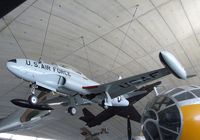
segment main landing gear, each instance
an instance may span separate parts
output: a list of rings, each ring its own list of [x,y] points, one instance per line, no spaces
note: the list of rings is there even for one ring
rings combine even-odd
[[[72,115],[72,116],[76,115],[77,111],[76,106],[79,105],[80,105],[81,101],[79,100],[83,99],[79,96],[81,95],[75,95],[70,97],[69,98],[69,108],[67,109],[68,113]]]
[[[69,113],[74,116],[77,112],[77,109],[74,107],[69,107],[68,109],[68,113]]]
[[[35,94],[35,89],[38,87],[34,84],[32,84],[31,86],[30,84],[31,90],[31,94],[33,94],[29,96],[28,99],[29,103],[33,105],[36,105],[38,103],[38,99],[36,95]]]

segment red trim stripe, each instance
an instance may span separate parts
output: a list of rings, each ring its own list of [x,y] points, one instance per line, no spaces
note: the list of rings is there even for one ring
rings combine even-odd
[[[91,89],[99,87],[96,85],[92,86],[84,86],[81,88],[86,89]]]

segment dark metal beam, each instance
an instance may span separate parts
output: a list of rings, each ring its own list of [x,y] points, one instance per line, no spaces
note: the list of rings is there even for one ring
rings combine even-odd
[[[14,9],[27,0],[0,0],[0,18],[1,18]]]

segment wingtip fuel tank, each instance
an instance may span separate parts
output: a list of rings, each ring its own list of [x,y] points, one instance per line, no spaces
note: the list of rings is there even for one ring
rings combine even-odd
[[[160,61],[164,64],[164,66],[168,68],[175,76],[181,79],[185,79],[187,78],[187,74],[185,70],[181,64],[176,58],[176,57],[169,52],[167,51],[161,51],[159,54]]]

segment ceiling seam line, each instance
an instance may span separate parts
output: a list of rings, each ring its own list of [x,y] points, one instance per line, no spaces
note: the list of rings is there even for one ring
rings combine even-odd
[[[32,7],[41,11],[47,14],[49,14],[49,12],[44,11],[44,10],[37,7],[33,5],[30,7]],[[73,39],[68,38],[68,40],[74,41],[80,38],[81,37]],[[28,26],[30,26],[30,24],[26,24],[19,21],[17,21]],[[53,14],[50,15],[53,16],[54,16],[61,19],[60,17],[56,16]],[[64,37],[66,36],[64,36],[57,34],[59,36]],[[76,41],[78,43],[82,45],[80,42]],[[64,20],[63,18],[62,20]],[[49,30],[48,32],[50,32]],[[67,22],[67,21],[66,20],[66,22]]]
[[[98,64],[93,62],[93,61],[91,61],[89,59],[90,63],[92,63],[98,66],[99,67],[105,69],[107,72],[109,69],[107,69],[106,67],[103,67],[101,65]],[[83,58],[75,54],[74,55],[76,55],[76,57],[79,57],[80,59],[83,59]],[[117,74],[112,71],[112,74],[117,75]],[[66,62],[64,60],[61,60],[61,62]],[[99,76],[102,75],[102,74],[99,74]],[[98,75],[97,76],[95,76],[95,79]],[[105,74],[106,72],[104,73],[103,74]],[[119,65],[122,66],[119,64]],[[84,58],[85,59],[85,58]],[[86,61],[87,61],[87,60]],[[118,67],[117,67],[118,68]]]
[[[141,18],[143,16],[148,14],[149,12],[141,16],[139,16],[136,18],[135,19],[150,35],[157,43],[161,48],[163,48],[161,44],[160,43],[150,31],[140,22],[139,18]],[[156,7],[160,7],[169,3],[174,0],[170,0],[157,6]],[[114,0],[117,2],[131,15],[130,11],[125,7],[122,5],[121,4],[121,3],[117,1],[119,0]],[[152,9],[151,8],[152,11],[155,10],[155,7]]]
[[[4,17],[2,18],[4,22],[6,25],[6,26],[7,27],[3,28],[3,30],[1,30],[0,32],[2,32],[2,31],[7,28],[8,28],[8,29],[12,35],[14,39],[18,45],[18,46],[20,50],[26,59],[27,57],[24,51],[16,38],[11,29],[10,26],[14,21],[28,9],[32,6],[31,5],[29,6],[25,9],[17,16],[9,23],[7,23]],[[33,4],[39,0],[35,0],[32,4]]]
[[[108,23],[111,24],[114,28],[115,26],[114,25],[101,16],[97,13],[86,7],[84,5],[77,2],[78,4],[90,11],[98,16],[104,20]],[[126,25],[125,23],[125,25],[123,24],[115,28],[106,34],[106,35],[110,33],[115,30],[118,30],[124,33],[120,28]],[[127,9],[123,6],[122,6],[120,2],[119,4],[119,2],[115,0],[116,4],[117,3],[123,8],[132,16],[128,10],[129,9]],[[128,22],[129,23],[135,21],[133,20],[137,20],[137,19],[133,19]],[[130,38],[128,39],[132,39],[128,34],[126,35]],[[137,7],[139,5],[134,5],[134,7]],[[105,36],[105,34],[102,36],[101,37]],[[119,47],[121,46],[117,47],[117,48],[121,48]],[[144,50],[143,46],[142,49]],[[127,54],[129,56],[126,52],[125,54]],[[131,58],[133,57],[131,56],[130,56]],[[77,0],[73,0],[75,1]]]
[[[112,44],[114,46],[115,46],[116,49],[119,49],[133,60],[129,61],[131,62],[125,63],[127,64],[134,61],[139,65],[145,69],[146,71],[147,69],[145,67],[136,61],[136,58],[134,58],[128,54],[126,54],[128,53],[123,50],[119,48],[117,47],[119,46],[114,45],[113,43],[109,41],[104,38],[103,39],[110,44]],[[124,64],[120,66],[126,65]],[[131,70],[130,72],[132,72]]]
[[[87,9],[87,10],[92,11],[93,14],[95,14],[104,20],[108,23],[112,25],[114,27],[115,27],[115,28],[103,35],[91,42],[85,45],[87,46],[93,42],[94,42],[99,39],[103,39],[104,40],[110,44],[117,49],[122,51],[124,53],[131,58],[132,58],[132,61],[135,61],[137,63],[139,64],[137,65],[142,65],[136,61],[133,57],[128,54],[126,53],[128,52],[126,52],[119,47],[121,46],[117,46],[112,43],[103,37],[105,36],[112,32],[116,30],[121,30],[119,28],[123,27],[124,26],[129,23],[130,24],[134,19],[131,20],[117,27],[114,26],[113,24],[106,20],[101,16],[95,12],[86,7],[81,4],[81,6],[82,6]],[[132,73],[133,72],[126,67],[127,70]],[[122,66],[119,62],[118,64]],[[146,68],[142,66],[144,69]],[[127,36],[130,38],[128,35]]]
[[[122,39],[118,50],[113,62],[112,66],[111,67],[111,71],[114,66],[116,62],[118,57],[119,57],[120,51],[121,50],[122,50],[125,40],[126,42],[127,35],[132,23],[133,23],[133,18],[134,20],[138,7],[137,5],[135,9],[135,10],[132,16],[131,17],[131,22],[129,23],[126,31],[123,38]]]
[[[48,14],[50,13],[40,8],[33,5],[30,7],[32,7],[41,11],[47,14]],[[74,39],[68,38],[68,40],[72,41],[70,42],[75,42],[81,45],[83,45],[79,42],[75,40],[77,40],[81,38],[79,37]],[[54,15],[53,13],[50,15],[60,19],[64,20],[64,21],[72,24],[71,22],[67,21],[64,19],[56,15]],[[62,37],[66,37],[61,35],[59,35],[61,34],[55,34]],[[81,29],[86,30],[84,29],[80,27]],[[52,31],[47,31],[50,32]],[[75,26],[76,26],[77,25],[75,25]],[[74,24],[73,24],[73,25],[74,25]]]
[[[134,39],[128,35],[129,39],[130,39],[134,42],[145,52],[146,52],[146,55],[147,53],[158,66],[160,66],[160,64],[156,63],[158,62],[154,60],[154,59],[149,53],[146,49],[143,49],[145,48],[141,46],[143,45],[141,45]],[[151,35],[158,44],[161,48],[162,48],[161,44],[156,40],[158,39],[155,39],[155,38],[145,27],[141,25],[150,35],[150,37]],[[120,3],[116,0],[114,1],[118,2],[131,16],[131,14],[128,9],[121,5],[121,3]],[[137,61],[135,58],[136,63],[137,63],[143,67],[146,69],[144,70],[147,70],[141,63],[137,62]],[[139,17],[135,18],[135,20],[136,21],[140,24],[141,24],[138,20]],[[119,29],[120,31],[124,33],[123,30]],[[168,0],[167,4],[169,2]],[[155,8],[156,7],[152,8],[155,9]]]
[[[6,92],[2,95],[0,96],[3,97],[4,97],[11,92],[12,92],[19,87],[25,82],[23,81],[21,82]]]
[[[90,9],[81,3],[76,0],[73,0],[75,3],[81,6],[89,11],[94,14],[101,18],[105,21],[110,24],[110,22],[108,22],[106,18],[103,17],[94,11]],[[111,25],[113,26],[112,23]]]
[[[156,10],[162,19],[165,23],[172,34],[176,40],[179,45],[182,49],[188,60],[192,66],[195,73],[197,73],[192,62],[186,52],[184,48],[178,39],[175,34],[172,30],[171,28],[164,18],[160,12],[157,8],[156,6]],[[152,4],[154,6],[155,8],[155,6],[151,0],[149,0]],[[197,74],[197,76],[200,81],[200,78]],[[187,80],[186,82],[188,83]]]
[[[158,62],[154,60],[154,59],[145,48],[144,50],[144,47],[141,47],[143,46],[139,44],[141,43],[139,43],[134,39],[128,35],[129,39],[130,39],[134,42],[145,52],[146,52],[146,55],[147,53],[158,66],[160,66],[160,64],[156,63]],[[156,38],[145,28],[143,27],[145,26],[141,26],[151,35],[149,36],[152,36],[154,40],[158,43],[158,45],[162,48],[161,44],[156,40],[158,39],[154,39]],[[122,8],[123,8],[131,15],[130,11],[120,3],[116,0],[115,1],[120,4]],[[143,65],[135,60],[136,62],[137,63],[143,67],[146,69],[144,70],[147,70]],[[135,20],[136,21],[140,24],[140,22],[138,20],[139,17],[135,18]],[[170,2],[172,0],[170,0],[165,3],[165,4]],[[124,33],[123,30],[119,29],[120,31]],[[155,10],[155,6],[153,9]],[[159,6],[160,8],[160,5]]]
[[[38,30],[41,30],[41,28],[33,27],[32,26],[31,24],[24,23],[20,21],[16,21],[14,22],[19,23],[23,25],[28,26],[34,28]],[[66,39],[70,41],[68,42],[75,42],[81,45],[83,44],[79,43],[81,42],[75,41],[81,38],[79,37],[80,38],[70,39],[72,38],[68,38]],[[59,34],[54,33],[54,32],[49,31],[47,32],[52,33],[56,35],[61,37],[66,38],[66,37]]]
[[[29,9],[32,5],[38,1],[39,0],[35,0],[32,4],[28,5],[29,4],[25,4],[29,6],[27,7],[18,15],[10,22],[8,23],[6,27],[2,28],[0,31],[1,32],[8,26],[9,26],[20,16]],[[5,15],[4,19],[6,17]]]
[[[101,36],[93,41],[88,43],[87,46],[92,43],[96,41],[101,38],[105,40],[107,39],[103,38],[105,36],[116,30],[121,30],[119,29],[129,23],[130,25],[131,21],[132,23],[134,19],[131,20],[126,23],[123,24],[119,26],[115,27],[114,24],[111,23],[106,19],[94,11],[92,10],[80,3],[75,0],[73,1],[75,2],[81,6],[85,8],[94,14],[98,16],[108,23],[109,24],[115,28],[105,34]],[[111,41],[107,42],[114,46],[118,49],[120,50],[128,56],[134,60],[134,58],[121,49],[119,45],[119,47],[114,45],[115,44],[113,44],[109,42]],[[132,73],[133,72],[126,67],[127,70]],[[126,35],[130,38],[128,34]],[[122,5],[118,3],[120,6]],[[137,64],[142,65],[140,63]],[[137,5],[134,6],[137,7]]]
[[[98,38],[94,40],[97,41],[99,39],[101,39],[102,36],[104,36],[104,35],[100,36],[95,33],[94,32],[89,30],[86,28],[85,28],[78,24],[68,20],[64,18],[54,14],[52,14],[52,15],[61,19],[72,24],[81,28],[84,30],[85,30],[93,34],[94,34],[100,38]],[[144,13],[137,17],[138,18],[143,16],[156,9],[152,9]],[[165,3],[159,5],[158,7],[162,6],[170,2],[170,1],[174,1],[172,0],[170,0]],[[122,26],[123,26],[129,23],[131,21],[129,21],[117,27],[120,28]],[[108,31],[111,32],[115,30],[117,29],[112,29],[114,30]],[[34,8],[39,8],[37,9],[42,10],[40,8],[36,7]],[[88,46],[88,44],[91,44],[89,43],[85,45]],[[67,54],[66,59],[68,56]],[[44,12],[46,12],[45,10]],[[94,42],[93,40],[92,42]]]
[[[183,5],[182,0],[179,0],[182,8],[187,19],[189,23],[194,35],[197,42],[200,48],[200,42],[194,29],[192,24],[186,11]]]
[[[162,47],[164,46],[156,39],[156,37],[143,25],[139,19],[137,19],[137,22],[145,29],[156,42],[160,47],[162,49],[166,49]]]
[[[111,58],[111,57],[106,55],[103,53],[92,48],[90,48],[90,49],[103,55],[104,56],[108,57],[112,62],[113,58]],[[118,62],[117,63],[120,67],[122,64]]]
[[[163,45],[161,45],[158,41],[148,29],[146,29],[146,28],[137,18],[138,23],[150,34],[159,45],[161,49],[166,50]],[[147,51],[147,53],[158,66],[163,66],[159,63],[158,63]],[[176,85],[174,81],[170,76],[169,79],[171,79],[171,80],[174,84],[175,85]]]
[[[157,8],[158,7],[155,8],[158,13],[167,26],[170,31],[173,35],[175,39],[179,44],[179,46],[181,46],[183,50],[183,47],[182,46],[176,37],[172,30],[169,26],[168,24],[163,17],[160,12]],[[173,85],[176,85],[174,80],[170,77],[171,81],[175,84]],[[155,6],[151,0],[149,0],[154,7],[155,7]],[[188,83],[187,80],[186,83]],[[185,52],[185,51],[184,50],[184,52]],[[187,56],[187,55],[186,54],[186,56]],[[189,58],[188,57],[188,59],[189,59]]]
[[[91,44],[100,39],[105,39],[103,37],[112,32],[118,29],[116,28],[112,30],[105,34],[101,36],[97,35],[98,34],[92,33],[98,36],[99,37],[94,40],[90,42],[85,45],[87,47]],[[64,59],[70,56],[67,56],[62,59]],[[114,46],[114,47],[118,49],[118,47]],[[78,50],[82,48],[80,46],[80,48]],[[75,53],[74,51],[73,53]],[[128,21],[128,23],[129,23],[129,22]],[[112,44],[112,46],[113,46],[113,45]],[[59,58],[59,60],[60,60],[60,59]]]
[[[18,47],[23,55],[24,55],[25,58],[27,58],[27,57],[23,49],[22,48],[22,47],[19,43],[12,31],[10,27],[11,26],[8,26],[6,21],[5,21],[4,17],[2,18],[8,29],[16,42],[18,46]]]

